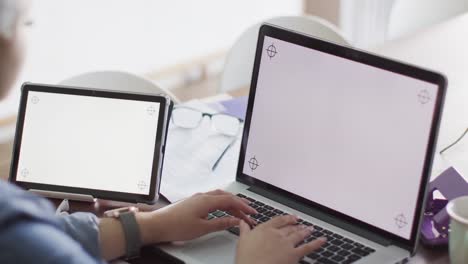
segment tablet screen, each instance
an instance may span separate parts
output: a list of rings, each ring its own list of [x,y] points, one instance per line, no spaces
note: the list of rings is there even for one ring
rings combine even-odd
[[[16,176],[16,181],[118,192],[149,195],[151,181],[160,107],[159,102],[69,94],[53,93],[37,91],[29,91],[27,95]]]

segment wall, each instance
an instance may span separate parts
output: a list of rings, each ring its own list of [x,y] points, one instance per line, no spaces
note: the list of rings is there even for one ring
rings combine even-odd
[[[31,36],[30,55],[25,74],[28,79],[46,82],[57,82],[69,76],[82,72],[103,69],[115,69],[141,73],[157,70],[173,64],[222,49],[227,49],[239,34],[250,25],[268,17],[287,14],[300,14],[302,9],[302,1],[256,0],[219,1],[215,0],[196,1],[112,0],[43,0],[37,1],[33,9],[36,24]]]
[[[214,0],[192,1],[174,0],[170,1],[152,0],[42,0],[33,2],[31,11],[34,23],[29,33],[29,47],[28,58],[22,75],[15,89],[7,100],[0,102],[0,119],[16,113],[20,82],[26,81],[56,83],[68,77],[84,72],[96,70],[120,70],[143,74],[156,71],[175,64],[221,50],[227,50],[241,32],[252,24],[273,16],[284,15],[296,15],[302,13],[302,0],[259,0],[251,1],[247,0],[225,1]]]

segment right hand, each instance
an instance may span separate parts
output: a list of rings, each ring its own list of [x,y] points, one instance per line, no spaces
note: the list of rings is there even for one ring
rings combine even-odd
[[[255,229],[251,230],[249,226],[243,221],[240,222],[240,236],[237,249],[237,253],[236,264],[248,264],[252,263],[263,264],[283,264],[296,263],[304,256],[318,249],[327,241],[324,237],[296,247],[302,241],[309,236],[312,230],[304,226],[296,225],[297,217],[290,215],[276,217],[266,223],[258,225]]]
[[[248,201],[232,194],[221,190],[217,190],[209,192],[196,194],[186,199],[152,212],[142,212],[137,215],[137,220],[140,224],[142,239],[145,244],[152,244],[161,242],[190,240],[208,233],[222,230],[239,225],[240,218],[252,224],[256,223],[246,215],[257,213],[255,209],[251,208]],[[218,209],[229,212],[234,217],[225,217],[207,220],[207,214]]]

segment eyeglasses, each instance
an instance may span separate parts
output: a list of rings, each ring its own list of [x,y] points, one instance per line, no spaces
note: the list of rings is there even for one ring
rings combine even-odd
[[[202,121],[204,117],[209,117],[211,121],[211,124],[215,131],[226,136],[233,138],[226,148],[222,152],[212,167],[212,171],[215,170],[221,160],[226,153],[232,146],[235,142],[241,126],[242,120],[236,117],[230,115],[218,113],[214,114],[204,112],[188,107],[175,107],[172,112],[172,116],[171,118],[174,125],[181,128],[190,129],[194,129],[198,127]]]

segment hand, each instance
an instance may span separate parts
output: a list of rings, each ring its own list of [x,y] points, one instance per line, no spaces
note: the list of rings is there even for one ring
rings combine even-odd
[[[297,217],[290,215],[276,217],[265,223],[258,225],[255,229],[251,230],[249,226],[242,220],[240,224],[240,237],[237,250],[237,255],[236,264],[243,264],[253,263],[262,264],[275,264],[296,263],[304,256],[311,253],[319,248],[326,242],[326,238],[320,238],[297,247],[296,246],[308,236],[312,231],[304,226],[293,225],[297,222]]]
[[[190,240],[211,232],[224,230],[230,227],[239,225],[241,219],[255,225],[254,221],[245,214],[254,214],[258,212],[249,206],[249,201],[238,197],[222,190],[213,191],[201,194],[196,194],[191,197],[156,211],[148,213],[140,213],[137,218],[140,224],[142,239],[145,244],[169,241],[179,241]],[[207,220],[208,213],[219,209],[228,212],[235,217],[226,217]]]

